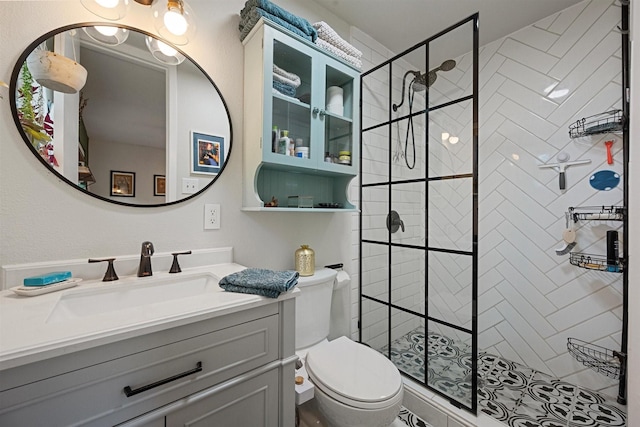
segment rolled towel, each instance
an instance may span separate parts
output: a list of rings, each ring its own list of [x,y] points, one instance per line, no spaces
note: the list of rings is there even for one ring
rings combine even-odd
[[[284,83],[290,84],[294,87],[299,87],[301,83],[301,80],[299,76],[293,73],[288,72],[274,64],[273,69],[274,79],[278,79]]]
[[[313,26],[318,32],[318,37],[323,40],[343,51],[348,55],[356,58],[361,59],[363,53],[342,38],[324,21],[319,21],[321,22],[314,23]]]
[[[276,298],[283,292],[288,291],[297,285],[299,274],[297,271],[277,271],[265,269],[249,268],[223,277],[219,282],[219,286],[226,291],[260,295],[272,298]]]
[[[288,96],[295,97],[296,93],[296,88],[288,84],[278,81],[274,80],[272,85],[274,89],[283,94]]]
[[[263,17],[283,27],[301,37],[309,40],[314,41],[313,37],[307,34],[302,30],[294,25],[276,16],[271,14],[260,8],[254,7],[247,12],[244,18],[242,18],[239,24],[240,36],[240,41],[244,40],[251,30],[258,22]],[[317,33],[315,33],[315,37],[317,38]]]
[[[361,59],[347,54],[346,52],[342,50],[320,38],[319,37],[316,41],[317,46],[333,54],[338,57],[343,59],[357,68],[360,69],[362,68],[362,63]]]
[[[269,1],[270,0],[248,0],[240,13],[242,19],[244,19],[245,15],[249,14],[252,8],[260,8],[271,15],[280,19],[297,28],[301,31],[313,41],[315,41],[318,35],[316,29],[305,19],[293,14]],[[277,21],[273,20],[273,21],[278,23]]]

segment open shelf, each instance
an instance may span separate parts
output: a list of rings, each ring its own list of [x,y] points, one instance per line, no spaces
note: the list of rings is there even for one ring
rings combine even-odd
[[[624,263],[622,258],[618,259],[615,264],[608,264],[606,257],[584,253],[574,252],[570,252],[570,264],[587,269],[601,271],[620,273],[624,272]]]
[[[568,338],[567,344],[567,348],[569,352],[577,361],[601,374],[614,379],[618,379],[620,377],[622,361],[626,356],[619,352],[612,350],[574,338]]]
[[[624,117],[621,110],[611,110],[606,112],[605,112],[577,120],[577,121],[569,126],[569,134],[571,138],[576,138],[599,134],[622,132],[624,131]]]

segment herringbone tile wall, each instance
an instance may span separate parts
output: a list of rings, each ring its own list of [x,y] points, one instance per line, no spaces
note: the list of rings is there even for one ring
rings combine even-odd
[[[566,351],[566,338],[574,337],[613,349],[620,349],[622,308],[621,275],[584,270],[569,264],[568,255],[558,256],[554,250],[562,245],[562,232],[566,227],[564,213],[570,206],[621,205],[622,185],[610,191],[596,191],[588,182],[595,171],[612,170],[622,175],[622,144],[620,136],[608,134],[570,140],[567,127],[578,119],[621,106],[620,9],[613,0],[587,0],[495,42],[480,48],[480,121],[479,336],[480,348],[574,383],[615,396],[618,384],[580,365]],[[469,135],[469,104],[460,106],[460,112],[430,116],[430,149],[430,174],[463,167],[470,161],[464,135]],[[455,204],[467,199],[468,185],[462,183],[430,193],[429,244],[446,235],[449,241],[441,244],[468,245],[467,231],[468,207]],[[443,276],[430,310],[460,322],[468,322],[469,300],[454,291],[466,287],[451,278],[452,266],[441,260],[429,264],[431,278]],[[388,174],[388,131],[381,130],[362,143],[364,156],[362,182],[373,182],[376,176]],[[577,224],[577,252],[606,254],[605,231],[619,228],[620,223],[591,221]],[[431,96],[454,97],[469,90],[471,61],[465,56],[458,58],[455,71],[440,74]],[[365,91],[370,102],[363,106],[363,124],[388,116],[388,84],[382,74]],[[386,216],[385,195],[374,191],[364,193],[361,207],[372,214],[363,219],[363,235],[380,233]],[[352,41],[364,54],[365,70],[391,57],[392,53],[357,29],[352,29]],[[424,220],[419,211],[419,194],[424,188],[406,188],[401,209],[413,209],[408,221],[412,226],[410,239],[424,239]],[[556,163],[559,152],[569,153],[571,160],[591,159],[591,164],[567,167],[567,190],[559,190],[557,170],[537,167],[544,162]],[[368,282],[386,294],[386,285],[378,280],[388,268],[382,255],[362,259]],[[376,325],[364,334],[370,337],[386,333],[386,311],[365,307],[364,327]],[[420,281],[406,280],[401,294],[404,301],[421,301]],[[461,142],[451,147],[440,143],[440,136],[447,126],[461,132]],[[357,331],[358,275],[354,274],[352,331]],[[607,165],[604,140],[614,140],[614,164]],[[358,221],[354,219],[354,265],[358,265]],[[405,278],[424,268],[424,260],[414,260]],[[416,121],[416,141],[424,142],[424,124]],[[417,173],[423,172],[425,154],[419,147]],[[406,128],[400,123],[400,132],[392,134],[392,151]],[[398,88],[404,69],[394,72],[394,88]],[[351,199],[358,201],[358,181],[354,180]],[[400,323],[407,327],[414,325],[409,318]],[[394,99],[400,98],[399,89],[394,90]],[[376,248],[366,248],[365,253],[375,253]],[[371,270],[365,263],[376,265]]]

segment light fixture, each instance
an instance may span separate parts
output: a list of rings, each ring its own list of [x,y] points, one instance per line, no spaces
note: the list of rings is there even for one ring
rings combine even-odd
[[[450,144],[454,145],[455,144],[459,142],[459,138],[455,136],[450,136],[448,140]]]
[[[178,65],[184,61],[185,59],[184,55],[183,55],[174,48],[167,44],[159,40],[149,36],[148,35],[145,39],[147,47],[153,56],[155,58],[159,61],[171,65]]]
[[[445,141],[449,138],[450,134],[446,132],[443,132],[441,136],[441,138],[444,142]]]
[[[126,29],[113,26],[107,26],[100,25],[94,26],[83,27],[84,32],[92,39],[97,42],[105,45],[116,46],[125,42],[129,35],[129,31]]]
[[[156,0],[152,6],[152,14],[155,27],[161,37],[177,45],[182,45],[186,44],[194,37],[196,28],[194,20],[194,13],[187,3],[182,0]]]
[[[87,9],[96,15],[105,19],[112,20],[117,20],[121,19],[125,16],[128,9],[128,0],[80,0],[81,4]]]
[[[194,38],[196,29],[194,15],[190,6],[182,0],[134,0],[136,3],[147,6],[151,6],[152,16],[155,28],[160,36],[165,39],[176,45],[184,45]],[[87,9],[96,15],[109,20],[118,20],[123,18],[128,11],[129,0],[80,0],[82,5]]]

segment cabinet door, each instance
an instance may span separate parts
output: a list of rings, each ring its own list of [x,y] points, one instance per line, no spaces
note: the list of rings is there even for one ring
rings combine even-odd
[[[317,80],[320,85],[318,91],[322,98],[320,102],[321,112],[322,128],[318,138],[322,142],[316,147],[322,150],[320,154],[322,161],[319,168],[329,171],[345,174],[357,175],[358,143],[358,115],[357,104],[359,97],[359,83],[355,71],[341,63],[325,56],[322,66],[323,73],[322,78]]]
[[[264,40],[264,98],[265,99],[263,129],[263,152],[264,160],[271,163],[304,168],[315,168],[318,160],[311,154],[315,141],[311,140],[312,130],[312,105],[316,95],[313,91],[313,83],[316,79],[317,70],[314,64],[313,51],[295,39],[267,28]],[[306,148],[307,156],[295,157],[295,146]],[[288,133],[290,144],[285,144],[280,137],[284,132]]]
[[[166,427],[189,426],[196,427],[200,426],[233,427],[245,426],[260,427],[277,427],[279,422],[278,383],[278,370],[274,369],[243,382],[235,384],[228,388],[219,388],[207,390],[187,399],[194,398],[194,402],[178,410],[166,416]]]

